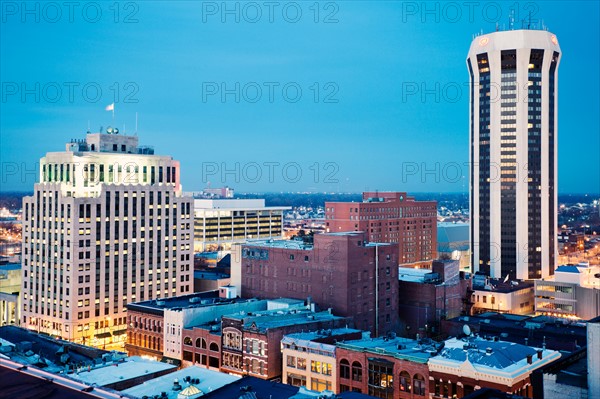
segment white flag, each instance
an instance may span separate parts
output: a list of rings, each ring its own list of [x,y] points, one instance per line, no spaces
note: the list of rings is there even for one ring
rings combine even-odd
[[[115,104],[113,103],[111,104],[107,106],[106,106],[105,110],[108,111],[114,111],[114,106]]]

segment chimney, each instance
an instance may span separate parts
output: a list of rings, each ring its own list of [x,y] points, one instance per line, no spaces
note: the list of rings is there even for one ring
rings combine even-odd
[[[532,364],[532,355],[527,355],[527,362],[528,364]]]
[[[537,355],[538,359],[542,359],[543,357],[543,352],[542,350],[538,350],[537,353]]]

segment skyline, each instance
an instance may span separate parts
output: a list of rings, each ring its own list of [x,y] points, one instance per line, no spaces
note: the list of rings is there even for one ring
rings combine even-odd
[[[438,3],[439,11],[428,14],[419,9],[421,2],[379,2],[366,9],[359,3],[320,3],[319,14],[302,2],[302,18],[293,24],[293,15],[273,13],[274,23],[269,23],[264,12],[260,23],[249,22],[251,10],[240,11],[239,21],[218,9],[221,3],[183,4],[179,2],[164,10],[153,4],[141,3],[117,13],[103,5],[102,18],[95,24],[75,13],[71,24],[65,11],[57,23],[52,23],[50,11],[40,8],[39,23],[2,6],[1,44],[2,106],[0,111],[2,191],[31,191],[34,181],[33,168],[48,151],[63,151],[62,142],[82,137],[89,123],[92,131],[111,125],[132,133],[137,111],[141,144],[154,146],[157,154],[170,155],[181,162],[183,187],[187,191],[199,191],[210,181],[213,187],[227,185],[239,192],[272,192],[398,190],[413,192],[468,192],[468,78],[465,63],[472,34],[494,32],[496,19],[501,30],[508,19],[510,5],[489,2],[486,11],[499,4],[503,17],[492,18],[474,10],[472,19],[465,8],[455,24],[449,11]],[[535,10],[526,2],[517,3],[518,20],[531,11],[557,36],[565,55],[559,79],[558,193],[600,193],[598,102],[598,73],[586,75],[589,90],[581,91],[579,65],[598,65],[599,46],[590,46],[580,37],[597,38],[598,26],[590,22],[598,15],[598,3],[583,2],[565,9],[554,3],[542,3]],[[81,90],[74,90],[73,102],[66,87],[98,86],[104,92],[96,102],[84,99]],[[291,91],[300,86],[304,95],[297,101],[275,89],[272,103],[268,97],[270,87],[280,88],[288,84]],[[220,100],[222,82],[232,89],[239,82],[239,103],[233,93]],[[576,31],[559,22],[575,15],[581,22]],[[35,89],[38,82],[39,103],[35,93],[22,96],[22,84]],[[51,101],[55,82],[63,89],[58,101]],[[104,107],[115,102],[115,124]],[[591,133],[583,142],[577,132],[584,129]],[[463,87],[456,101],[449,90]],[[425,51],[433,57],[405,57]],[[251,102],[258,87],[263,93],[255,103]],[[222,169],[232,170],[239,169],[222,177]],[[20,36],[20,44],[7,38]]]

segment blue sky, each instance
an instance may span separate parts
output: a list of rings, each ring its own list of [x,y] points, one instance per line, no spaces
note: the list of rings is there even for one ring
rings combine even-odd
[[[71,10],[62,3],[34,3],[2,2],[0,65],[2,93],[0,107],[2,190],[31,190],[36,177],[32,171],[46,151],[62,151],[70,138],[83,138],[89,122],[93,130],[112,125],[133,135],[136,111],[139,116],[139,141],[181,161],[184,190],[200,190],[209,180],[213,186],[228,185],[241,192],[282,191],[360,191],[368,189],[432,192],[465,191],[468,187],[468,77],[465,61],[473,34],[506,28],[512,9],[518,28],[531,11],[533,23],[543,23],[558,37],[563,53],[559,76],[559,192],[600,193],[599,60],[599,2],[473,2],[432,2],[358,1],[336,2],[273,2],[272,9],[264,2],[78,2]],[[115,122],[103,108],[115,101]]]

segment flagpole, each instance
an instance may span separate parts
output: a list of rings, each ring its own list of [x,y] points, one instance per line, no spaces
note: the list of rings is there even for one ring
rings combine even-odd
[[[112,113],[112,120],[114,126],[114,121],[115,113],[114,104],[113,102]]]

